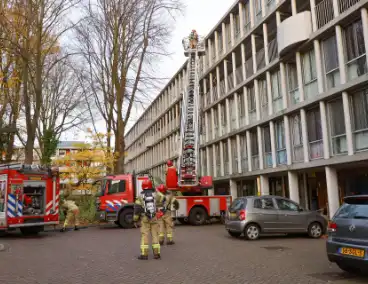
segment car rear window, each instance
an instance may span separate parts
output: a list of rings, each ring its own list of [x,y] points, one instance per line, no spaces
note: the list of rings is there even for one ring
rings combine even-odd
[[[350,199],[346,199],[344,203],[340,208],[335,215],[336,218],[358,219],[368,219],[368,198],[348,198]]]
[[[247,203],[247,199],[243,198],[237,198],[239,199],[235,199],[231,205],[230,210],[231,211],[235,211],[240,210],[245,208]]]

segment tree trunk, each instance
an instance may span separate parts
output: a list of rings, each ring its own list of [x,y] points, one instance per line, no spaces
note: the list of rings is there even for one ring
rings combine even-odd
[[[125,155],[124,156],[125,150],[125,136],[124,138],[125,128],[124,121],[122,120],[118,120],[117,123],[117,129],[115,135],[115,153],[118,153],[118,158],[115,163],[114,169],[115,173],[120,174],[124,173],[124,169]]]

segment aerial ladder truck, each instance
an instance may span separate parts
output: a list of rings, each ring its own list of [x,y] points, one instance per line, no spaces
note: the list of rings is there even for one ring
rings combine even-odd
[[[199,38],[195,30],[193,30],[189,38],[183,38],[184,55],[188,57],[187,66],[187,85],[182,94],[182,102],[180,132],[180,145],[178,163],[178,169],[174,171],[177,176],[171,175],[168,170],[166,177],[166,187],[175,194],[180,206],[179,210],[173,212],[175,218],[182,223],[189,223],[193,225],[201,225],[213,218],[218,218],[222,220],[225,213],[231,202],[231,196],[208,196],[207,190],[213,188],[212,176],[201,176],[200,161],[200,114],[199,85],[199,61],[201,56],[205,55],[205,46],[204,41]]]

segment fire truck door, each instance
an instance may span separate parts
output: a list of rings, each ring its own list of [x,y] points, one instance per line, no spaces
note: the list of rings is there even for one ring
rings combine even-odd
[[[6,219],[6,212],[7,194],[7,175],[0,175],[0,229],[1,227],[5,227],[7,226]]]

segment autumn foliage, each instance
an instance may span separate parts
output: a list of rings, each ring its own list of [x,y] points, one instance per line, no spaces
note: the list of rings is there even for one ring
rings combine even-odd
[[[72,147],[77,149],[68,153],[63,157],[59,157],[53,161],[53,164],[60,167],[61,179],[66,180],[71,185],[73,189],[92,189],[93,182],[105,176],[107,169],[112,168],[116,159],[115,158],[113,151],[106,146],[106,140],[109,135],[101,133],[93,134],[89,132],[90,136],[86,138],[86,142],[77,143]]]

